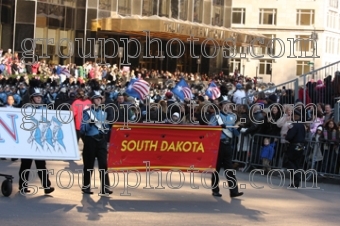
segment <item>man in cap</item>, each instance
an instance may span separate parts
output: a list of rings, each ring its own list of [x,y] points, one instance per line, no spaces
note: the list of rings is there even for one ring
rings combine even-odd
[[[244,90],[242,85],[243,84],[237,83],[236,88],[236,90],[233,95],[232,99],[234,103],[239,104],[243,104],[244,100],[244,99],[246,96],[245,90]]]
[[[29,177],[30,171],[29,171],[31,167],[33,159],[21,159],[21,165],[19,171],[19,189],[21,193],[29,193],[30,191],[28,188],[27,184]],[[39,171],[38,170],[38,175],[40,179],[43,186],[46,194],[52,193],[55,189],[51,187],[51,183],[49,179],[49,175],[48,171],[46,167],[46,161],[44,160],[34,160],[36,167]],[[34,88],[32,87],[30,91],[30,103],[32,103],[23,107],[30,108],[35,108],[36,110],[41,109],[43,108],[42,103],[42,99],[43,95],[42,94],[38,88]]]
[[[112,194],[112,191],[108,190],[109,184],[109,178],[107,172],[107,139],[108,125],[104,123],[106,123],[106,113],[101,109],[102,105],[102,96],[99,91],[93,91],[90,97],[92,104],[91,108],[85,109],[83,112],[83,118],[81,126],[80,132],[83,136],[84,145],[83,154],[84,176],[83,183],[82,192],[86,194],[93,194],[90,187],[91,186],[90,182],[94,166],[95,159],[97,158],[99,168],[101,184],[101,188],[100,195],[105,194]]]
[[[301,159],[303,155],[304,151],[304,144],[306,136],[306,129],[303,123],[300,122],[302,117],[301,116],[301,111],[295,110],[292,116],[292,121],[294,122],[290,127],[285,138],[289,143],[289,147],[286,153],[287,159],[287,169],[292,169],[295,171],[299,169]],[[293,176],[294,180],[292,184],[289,186],[294,187],[299,187],[301,177],[300,173],[298,173]]]
[[[228,185],[230,192],[230,197],[237,197],[243,195],[243,192],[238,191],[237,179],[231,170],[233,166],[232,162],[233,152],[232,144],[231,144],[233,136],[240,134],[236,128],[238,126],[234,124],[237,116],[232,112],[231,105],[230,107],[231,102],[220,97],[219,109],[214,105],[210,105],[208,110],[213,114],[210,120],[209,125],[214,126],[220,126],[223,128],[223,132],[221,133],[219,149],[217,162],[216,167],[216,171],[212,175],[212,195],[217,197],[221,197],[219,186],[219,172],[222,167],[225,171],[224,173],[228,181]],[[231,127],[236,126],[235,129]]]

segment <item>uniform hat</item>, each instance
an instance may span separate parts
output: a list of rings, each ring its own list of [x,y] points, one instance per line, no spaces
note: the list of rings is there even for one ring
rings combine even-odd
[[[318,126],[317,129],[318,130],[323,131],[323,130],[322,126]]]
[[[102,99],[103,98],[100,91],[93,91],[91,94],[90,98],[93,99],[98,98]]]
[[[220,105],[227,103],[231,103],[231,101],[227,99],[229,98],[225,96],[220,96],[218,99]]]
[[[175,114],[174,112],[172,116],[174,116],[178,118],[180,117],[178,116],[180,116],[178,112],[175,112]]]
[[[42,97],[43,97],[43,93],[42,95],[40,88],[31,88],[30,93],[30,98],[39,96]]]
[[[231,101],[227,100],[223,100],[218,103],[221,105],[228,103],[231,103]]]

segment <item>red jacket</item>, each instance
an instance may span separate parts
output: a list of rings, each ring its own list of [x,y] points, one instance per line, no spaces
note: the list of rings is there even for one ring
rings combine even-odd
[[[92,103],[89,99],[85,100],[78,99],[74,101],[72,105],[72,110],[74,115],[75,123],[76,130],[80,130],[81,125],[82,121],[83,111],[85,108],[85,107],[89,106],[90,107]]]
[[[311,103],[311,100],[308,93],[308,89],[306,87],[305,91],[306,95],[306,103],[305,103],[306,105]],[[304,95],[303,92],[303,88],[300,88],[298,93],[299,99],[303,102]]]

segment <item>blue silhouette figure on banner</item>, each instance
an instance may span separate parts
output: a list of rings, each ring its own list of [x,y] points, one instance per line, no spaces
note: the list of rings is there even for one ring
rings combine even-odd
[[[47,118],[42,117],[42,122],[39,123],[42,124],[42,143],[44,151],[48,151],[51,152],[56,150],[54,150],[53,139],[53,135],[52,131],[50,127],[51,126],[51,122],[46,119]]]
[[[62,127],[62,123],[55,117],[53,115],[52,119],[53,129],[53,138],[54,150],[60,152],[66,152],[66,148],[64,144],[63,139],[64,137],[63,132],[61,128]]]
[[[38,121],[38,120],[33,117],[31,120],[36,126],[36,128],[32,131],[31,132],[30,136],[27,142],[30,144],[31,144],[31,149],[35,150],[36,151],[42,152],[43,150],[42,138],[42,134],[39,122]]]

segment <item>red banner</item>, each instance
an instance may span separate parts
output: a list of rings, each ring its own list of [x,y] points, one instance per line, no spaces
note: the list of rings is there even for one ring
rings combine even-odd
[[[150,163],[149,169],[169,170],[172,169],[183,170],[185,171],[190,169],[190,166],[194,166],[194,169],[201,172],[210,169],[215,169],[217,159],[221,129],[220,127],[186,125],[132,124],[128,125],[130,130],[121,130],[123,124],[116,123],[112,128],[109,151],[108,164],[108,169],[113,170],[134,169],[142,172],[146,171],[146,162]]]

